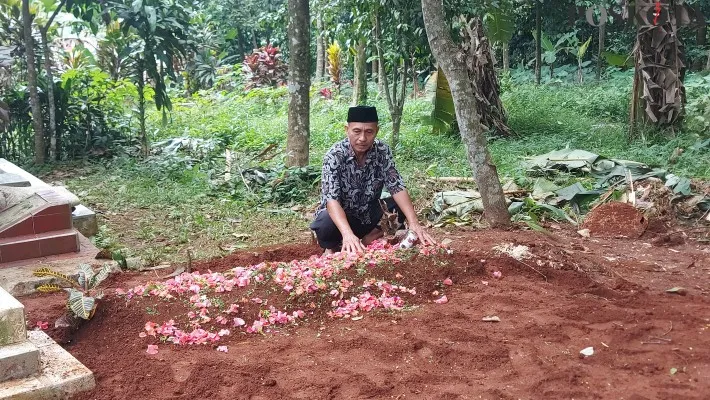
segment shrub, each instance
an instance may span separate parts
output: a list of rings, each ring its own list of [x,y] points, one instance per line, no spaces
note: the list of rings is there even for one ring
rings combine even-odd
[[[287,66],[281,59],[282,56],[279,47],[274,47],[269,44],[265,47],[261,47],[250,55],[245,56],[242,68],[243,68],[244,76],[247,83],[245,89],[249,89],[257,87],[272,87],[283,86],[286,84],[288,71]]]

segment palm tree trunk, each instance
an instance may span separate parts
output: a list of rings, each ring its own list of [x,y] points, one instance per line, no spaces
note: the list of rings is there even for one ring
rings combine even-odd
[[[310,80],[310,19],[309,0],[288,0],[288,38],[290,54],[293,61],[289,69],[289,81],[288,85],[290,96],[288,110],[287,166],[307,166],[309,159],[309,132],[310,126],[309,122],[310,102],[309,98]]]
[[[461,136],[467,150],[468,159],[474,174],[475,180],[481,194],[484,210],[484,216],[492,227],[510,227],[510,217],[496,168],[491,159],[476,103],[475,93],[465,61],[465,56],[454,43],[449,32],[449,26],[445,21],[442,0],[421,0],[425,27],[432,52],[447,78],[450,85]]]
[[[28,85],[34,132],[34,162],[42,165],[45,161],[45,148],[43,128],[43,121],[37,83],[37,72],[35,59],[34,42],[32,35],[32,19],[29,9],[29,0],[22,0],[22,8],[23,32],[28,74]]]
[[[508,72],[510,68],[510,64],[509,57],[510,56],[509,51],[509,46],[507,42],[503,42],[502,45],[502,50],[503,68],[503,72],[506,73]]]

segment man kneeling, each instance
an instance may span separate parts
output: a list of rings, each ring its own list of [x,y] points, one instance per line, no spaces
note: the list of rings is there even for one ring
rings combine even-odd
[[[325,255],[341,250],[349,252],[362,252],[365,246],[382,237],[383,233],[378,224],[383,213],[379,202],[384,186],[393,197],[387,203],[390,210],[396,210],[399,214],[401,223],[405,217],[409,229],[425,244],[431,244],[435,242],[419,223],[411,200],[393,160],[392,153],[388,145],[376,139],[379,128],[376,107],[358,106],[349,108],[347,123],[345,127],[347,138],[333,145],[323,159],[321,202],[316,212],[316,216],[310,227],[315,233],[320,246],[325,249]]]

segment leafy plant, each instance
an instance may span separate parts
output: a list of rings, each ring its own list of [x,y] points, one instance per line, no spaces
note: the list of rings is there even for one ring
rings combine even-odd
[[[103,292],[97,288],[109,275],[111,267],[107,263],[96,272],[89,264],[80,264],[76,276],[68,276],[49,268],[42,268],[33,272],[33,276],[54,278],[70,287],[64,287],[53,283],[40,285],[36,288],[38,292],[45,293],[50,293],[64,290],[68,293],[67,300],[67,308],[72,313],[68,315],[69,320],[79,321],[78,319],[88,320],[92,318],[98,305],[98,301],[103,297]],[[68,316],[64,316],[59,319],[66,319]]]
[[[331,45],[329,45],[326,52],[327,56],[328,64],[327,70],[331,81],[334,85],[338,93],[342,83],[341,81],[343,69],[342,50],[338,41],[334,41]]]
[[[285,86],[287,79],[288,69],[287,65],[283,62],[281,52],[279,48],[269,44],[256,50],[250,55],[245,56],[242,68],[243,68],[244,76],[247,83],[245,89],[247,90],[258,87],[272,87]]]

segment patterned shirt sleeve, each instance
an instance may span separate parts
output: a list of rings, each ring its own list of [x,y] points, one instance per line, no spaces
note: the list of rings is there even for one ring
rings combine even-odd
[[[382,162],[383,170],[385,179],[384,183],[389,193],[393,195],[405,189],[404,181],[399,172],[397,171],[390,147],[385,145],[385,149]]]
[[[340,201],[341,195],[341,183],[340,170],[341,164],[337,152],[330,150],[325,156],[323,161],[322,176],[322,201],[324,205],[330,200]]]

